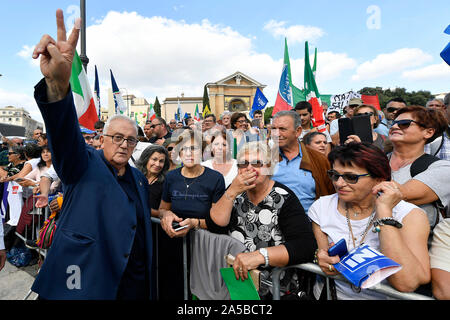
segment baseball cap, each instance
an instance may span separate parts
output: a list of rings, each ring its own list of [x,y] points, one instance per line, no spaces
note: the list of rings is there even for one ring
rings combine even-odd
[[[96,134],[97,132],[86,128],[81,126],[80,125],[80,129],[81,133],[88,134]]]
[[[362,100],[363,99],[357,98],[353,98],[349,100],[349,106],[351,105],[355,105],[359,106],[364,104]]]

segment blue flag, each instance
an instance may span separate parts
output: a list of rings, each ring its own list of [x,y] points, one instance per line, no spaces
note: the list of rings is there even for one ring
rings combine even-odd
[[[440,54],[440,55],[445,62],[449,65],[450,65],[450,41],[445,48],[444,48]],[[445,33],[450,35],[450,25],[449,25],[444,32]]]
[[[257,88],[253,102],[252,108],[249,115],[253,120],[253,115],[256,110],[260,110],[264,109],[268,101],[267,99],[259,88]]]
[[[118,114],[118,113],[122,114],[126,112],[127,111],[127,107],[124,102],[120,91],[113,75],[112,71],[110,70],[112,86],[112,90],[115,104],[115,113]]]
[[[96,65],[95,64],[95,76],[94,91],[95,97],[94,102],[95,100],[98,110],[98,118],[101,119],[101,111],[100,94],[99,83],[97,69]]]

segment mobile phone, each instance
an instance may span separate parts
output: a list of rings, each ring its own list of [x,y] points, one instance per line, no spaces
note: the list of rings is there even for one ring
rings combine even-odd
[[[347,248],[345,239],[344,238],[340,240],[336,243],[336,244],[329,249],[328,248],[328,252],[329,256],[339,256],[341,259],[346,253],[347,255],[348,250]]]
[[[188,227],[187,225],[183,226],[180,225],[179,222],[172,222],[172,227],[176,232],[184,229]]]
[[[373,137],[370,119],[370,115],[360,115],[362,116],[353,117],[352,120],[353,128],[355,136],[356,134],[361,140],[361,142],[364,142],[373,143]]]
[[[350,118],[339,118],[338,121],[339,132],[340,144],[343,145],[348,138],[348,136],[354,134],[354,132],[352,122]]]

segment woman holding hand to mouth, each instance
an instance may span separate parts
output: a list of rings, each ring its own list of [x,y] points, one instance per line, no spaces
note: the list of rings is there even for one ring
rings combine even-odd
[[[238,167],[238,174],[222,197],[210,211],[210,216],[206,219],[208,230],[212,232],[228,234],[244,243],[247,251],[236,256],[233,266],[236,278],[247,279],[247,271],[260,267],[267,268],[277,266],[279,267],[312,261],[316,245],[311,226],[297,197],[289,188],[271,179],[271,167],[272,159],[270,150],[265,143],[258,142],[251,142],[244,145],[237,155]]]

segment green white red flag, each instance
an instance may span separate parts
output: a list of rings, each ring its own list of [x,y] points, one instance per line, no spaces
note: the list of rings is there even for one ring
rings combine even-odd
[[[80,58],[77,52],[75,51],[72,67],[70,82],[78,119],[80,125],[91,130],[95,130],[94,125],[99,119],[95,104],[94,98],[88,81],[86,73],[84,69]]]
[[[305,52],[304,83],[304,92],[307,100],[312,106],[313,126],[316,127],[319,132],[325,132],[326,128],[325,122],[323,114],[323,109],[321,105],[320,95],[316,84],[315,77],[311,68],[310,64],[309,55],[309,50],[308,43],[306,40],[305,45]]]

